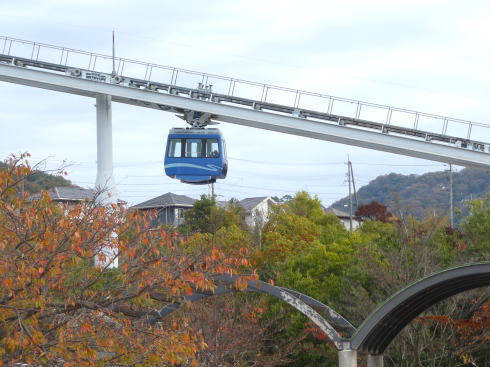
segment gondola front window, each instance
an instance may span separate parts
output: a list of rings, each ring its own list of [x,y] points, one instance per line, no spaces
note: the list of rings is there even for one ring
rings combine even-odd
[[[204,156],[203,151],[203,143],[202,139],[187,139],[186,142],[185,156],[187,157],[194,158],[200,158]]]
[[[168,157],[173,158],[220,158],[220,152],[218,139],[170,139],[169,147],[168,152]]]
[[[206,139],[206,157],[209,158],[218,158],[219,156],[219,149],[218,140],[216,139]]]
[[[171,139],[169,149],[168,156],[174,158],[178,158],[182,157],[182,140],[180,139]]]

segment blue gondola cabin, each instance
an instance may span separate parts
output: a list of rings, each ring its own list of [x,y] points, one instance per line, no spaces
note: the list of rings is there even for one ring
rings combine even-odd
[[[196,184],[206,184],[215,182],[216,180],[225,178],[227,173],[227,161],[225,143],[221,133],[218,129],[198,129],[194,128],[190,129],[175,128],[170,130],[168,137],[164,164],[165,172],[169,177],[178,179],[185,183]]]

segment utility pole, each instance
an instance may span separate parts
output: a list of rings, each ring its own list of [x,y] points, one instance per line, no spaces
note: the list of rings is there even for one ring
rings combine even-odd
[[[352,178],[351,171],[351,167],[350,160],[348,157],[348,164],[347,162],[348,168],[348,174],[349,194],[349,231],[352,232],[353,228],[353,221],[352,206],[352,202],[351,183],[351,176]]]
[[[358,208],[358,200],[354,177],[352,164],[349,159],[348,165],[349,163],[350,169],[350,170],[352,181],[353,192],[354,192],[355,205],[356,211]]]
[[[450,162],[449,167],[449,193],[450,199],[449,197],[450,203],[450,222],[451,228],[454,228],[454,219],[453,200],[453,178],[452,165]]]

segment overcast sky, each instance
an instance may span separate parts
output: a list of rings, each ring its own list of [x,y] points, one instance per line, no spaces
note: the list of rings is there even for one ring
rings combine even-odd
[[[116,31],[116,54],[122,57],[371,102],[485,123],[489,123],[490,2],[484,1],[304,1],[144,1],[54,0],[17,2],[0,0],[0,35],[107,54],[111,53],[111,31]],[[348,155],[353,164],[357,187],[361,187],[379,175],[395,172],[405,174],[444,170],[448,167],[439,163],[223,123],[218,126],[226,137],[230,165],[228,177],[215,185],[220,200],[258,196],[292,194],[303,189],[317,195],[326,206],[347,194],[346,163]],[[0,158],[12,153],[31,152],[34,162],[47,158],[47,168],[54,168],[64,161],[70,163],[68,179],[83,187],[93,187],[96,175],[96,123],[93,99],[0,82]],[[163,166],[163,157],[168,129],[185,126],[183,121],[169,113],[114,103],[113,108],[114,173],[120,198],[135,204],[170,191],[195,197],[208,192],[208,186],[190,186],[165,177]],[[472,137],[476,140],[488,140],[484,135]]]

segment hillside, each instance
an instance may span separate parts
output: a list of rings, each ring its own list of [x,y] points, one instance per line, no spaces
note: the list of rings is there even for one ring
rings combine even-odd
[[[78,187],[71,182],[60,175],[53,175],[40,171],[35,171],[32,175],[27,176],[24,185],[24,190],[25,190],[31,193],[36,193],[42,190],[48,190],[54,187]],[[4,169],[6,167],[4,163],[0,162],[0,169]]]
[[[377,201],[386,205],[395,213],[400,211],[412,214],[419,218],[424,217],[430,210],[431,214],[434,210],[439,214],[447,214],[449,207],[449,174],[446,170],[441,172],[433,172],[421,175],[405,175],[393,173],[386,175],[380,176],[358,190],[359,205],[366,204],[372,201]],[[455,208],[461,208],[463,213],[467,211],[466,202],[471,199],[484,196],[490,189],[490,172],[466,168],[458,172],[453,172],[453,204]],[[342,210],[348,205],[348,196],[334,203],[332,207]]]

